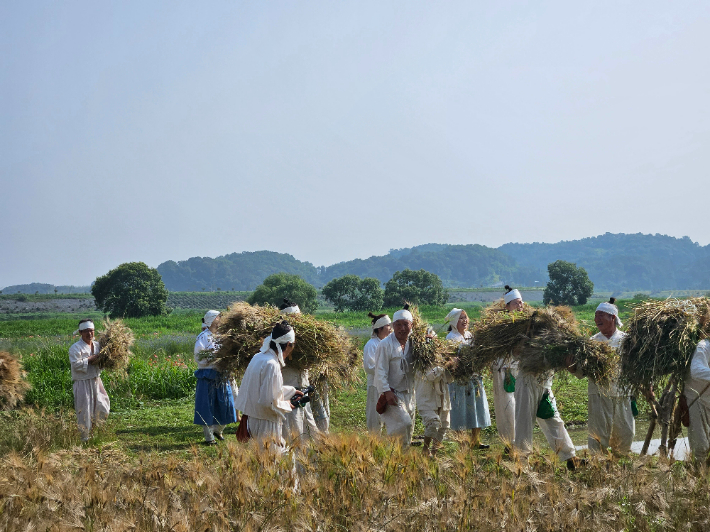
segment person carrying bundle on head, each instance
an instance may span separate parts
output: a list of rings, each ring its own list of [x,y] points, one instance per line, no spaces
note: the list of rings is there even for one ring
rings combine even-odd
[[[399,438],[403,446],[407,446],[411,443],[413,431],[415,409],[414,372],[411,359],[411,344],[409,337],[412,331],[413,317],[406,304],[404,309],[396,311],[393,317],[393,333],[382,340],[376,348],[374,382],[380,395],[377,408],[386,427],[388,436]]]
[[[455,430],[471,430],[471,444],[474,449],[488,449],[490,445],[481,443],[481,429],[491,425],[489,409],[485,389],[480,375],[474,375],[464,386],[453,382],[448,385],[451,403],[450,420],[450,429]],[[465,311],[454,307],[446,317],[450,325],[446,339],[461,344],[472,344],[474,337],[468,329],[469,319]]]
[[[602,389],[589,377],[588,382],[588,425],[589,429],[588,446],[590,451],[599,452],[611,447],[613,451],[621,453],[629,453],[635,433],[635,423],[632,405],[633,400],[625,390],[621,389],[616,381],[612,381],[608,388]],[[623,326],[619,318],[619,312],[613,297],[609,301],[600,303],[595,312],[594,320],[599,332],[590,339],[605,343],[618,350],[626,334],[617,328]],[[586,376],[572,364],[570,359],[569,371],[579,378]]]
[[[297,408],[285,414],[285,418],[282,426],[284,439],[288,442],[300,437],[304,435],[312,438],[320,432],[315,420],[310,401],[302,408]],[[286,366],[281,371],[284,385],[296,388],[304,388],[310,386],[308,370],[298,370],[292,367]],[[284,298],[284,303],[279,307],[281,314],[287,315],[294,314],[300,314],[300,309],[298,305]]]
[[[378,346],[392,331],[391,320],[387,314],[374,315],[370,313],[367,315],[371,318],[372,328],[371,339],[365,344],[363,352],[363,364],[367,377],[367,391],[366,414],[366,420],[368,431],[376,434],[380,434],[383,425],[383,421],[376,409],[377,403],[380,395],[375,384],[375,374],[376,352]]]
[[[296,342],[295,331],[287,321],[281,321],[274,326],[270,335],[264,341],[260,351],[250,361],[243,377],[237,397],[236,407],[243,413],[240,426],[245,423],[249,437],[254,438],[267,448],[271,443],[277,453],[283,453],[287,450],[282,435],[282,425],[286,414],[297,408],[291,399],[302,397],[303,393],[292,386],[283,385],[282,370],[286,365],[286,360],[290,359]]]
[[[82,442],[88,441],[92,427],[95,423],[106,419],[110,411],[110,401],[100,376],[101,371],[96,364],[100,350],[99,342],[94,340],[94,323],[89,319],[84,319],[79,322],[79,328],[73,334],[81,334],[81,339],[72,345],[69,349],[69,356],[73,386],[74,402],[77,420]]]
[[[510,356],[500,358],[494,362],[491,368],[494,396],[494,410],[497,430],[507,449],[515,440],[515,386],[518,370],[518,363]],[[523,300],[520,291],[506,285],[504,299],[505,308],[507,312],[514,312],[523,310]]]
[[[220,321],[220,312],[210,309],[201,320],[206,327],[198,336],[194,348],[194,357],[198,367],[195,376],[197,380],[195,398],[194,424],[202,426],[206,445],[213,445],[217,443],[215,439],[224,440],[223,431],[225,425],[237,422],[237,415],[234,404],[234,396],[230,381],[225,381],[221,373],[216,370],[213,363],[209,358],[209,354],[214,352],[218,349],[214,337]]]
[[[699,342],[692,357],[689,371],[684,382],[684,399],[687,405],[689,421],[684,423],[688,425],[688,438],[690,449],[695,459],[703,462],[707,462],[710,449],[710,340],[704,339]]]

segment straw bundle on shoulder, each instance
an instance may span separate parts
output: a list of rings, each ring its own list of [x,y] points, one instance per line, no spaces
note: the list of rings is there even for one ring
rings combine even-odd
[[[7,352],[2,351],[0,354],[0,408],[7,409],[11,409],[24,399],[25,394],[29,390],[30,386],[25,377],[25,373],[19,360]]]
[[[673,378],[677,384],[682,382],[686,375],[696,347],[700,340],[710,337],[710,299],[702,297],[683,300],[669,299],[663,301],[651,300],[642,303],[635,308],[633,316],[627,320],[627,336],[621,343],[622,383],[631,386],[634,391],[648,390],[651,385],[658,388],[661,381],[668,377]]]
[[[118,319],[113,320],[107,319],[103,322],[104,331],[99,335],[100,352],[96,363],[99,368],[103,370],[116,371],[125,371],[129,364],[132,356],[131,348],[135,340],[132,330],[124,324],[122,320]]]
[[[217,341],[220,347],[212,356],[217,370],[228,376],[240,374],[244,371],[255,354],[260,351],[263,341],[271,332],[275,324],[283,320],[289,321],[296,333],[296,342],[292,357],[286,364],[299,370],[309,370],[311,383],[322,390],[326,380],[329,387],[337,389],[357,381],[359,364],[361,357],[355,341],[342,329],[329,322],[319,320],[309,314],[295,314],[283,315],[273,306],[252,306],[243,302],[236,302],[222,316],[218,330]]]
[[[429,326],[422,318],[417,306],[410,306],[409,309],[412,314],[413,318],[412,332],[410,336],[410,340],[411,358],[413,366],[416,371],[425,372],[433,367],[442,366],[451,358],[457,355],[458,346],[449,341],[443,340],[435,336],[431,337],[427,337]]]

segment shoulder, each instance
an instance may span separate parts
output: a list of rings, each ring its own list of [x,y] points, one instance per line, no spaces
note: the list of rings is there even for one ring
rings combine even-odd
[[[379,344],[381,341],[377,338],[372,338],[365,344],[365,348],[375,349]]]
[[[606,339],[602,334],[601,331],[590,337],[591,340],[602,341]]]
[[[449,340],[459,340],[464,337],[456,330],[452,330],[447,334],[446,339]]]
[[[82,341],[78,341],[76,342],[70,346],[69,351],[70,353],[79,352],[82,350]]]

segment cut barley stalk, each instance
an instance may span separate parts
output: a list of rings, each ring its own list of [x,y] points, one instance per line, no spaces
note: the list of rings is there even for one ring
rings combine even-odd
[[[29,383],[26,379],[26,374],[22,367],[20,361],[8,352],[0,351],[0,408],[8,410],[16,407],[24,398],[26,393],[30,387]]]
[[[132,355],[131,348],[135,340],[132,330],[124,324],[122,320],[118,319],[113,320],[107,319],[103,322],[104,331],[99,336],[98,341],[100,345],[100,351],[96,364],[100,369],[104,370],[120,372],[125,372],[130,362]]]

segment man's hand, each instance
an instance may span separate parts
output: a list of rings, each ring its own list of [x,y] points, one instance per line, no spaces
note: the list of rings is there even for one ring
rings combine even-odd
[[[290,401],[291,407],[292,410],[298,407],[296,405],[295,407],[292,401],[294,397],[300,399],[304,394],[300,390],[296,390]]]
[[[574,355],[570,354],[566,356],[565,363],[568,371],[573,374],[576,372],[576,366],[574,358]]]
[[[88,364],[89,364],[93,365],[97,360],[99,356],[98,354],[94,354],[94,355],[89,356],[87,360]]]
[[[386,400],[387,400],[387,404],[392,406],[396,406],[398,405],[398,401],[396,395],[390,390],[384,392]]]

